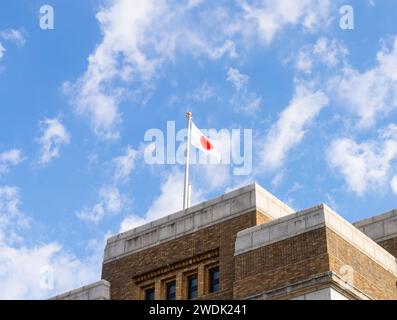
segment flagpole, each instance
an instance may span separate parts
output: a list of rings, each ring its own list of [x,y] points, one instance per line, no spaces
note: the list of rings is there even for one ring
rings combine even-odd
[[[192,114],[191,112],[187,112],[187,137],[186,158],[185,171],[184,184],[183,205],[183,209],[187,209],[189,206],[189,162],[190,154],[191,134],[191,120]]]

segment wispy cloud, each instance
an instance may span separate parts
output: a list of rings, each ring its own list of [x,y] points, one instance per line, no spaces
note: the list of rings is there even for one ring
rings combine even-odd
[[[2,58],[3,58],[6,51],[6,50],[2,44],[0,41],[0,62]]]
[[[210,99],[214,97],[216,95],[215,90],[212,86],[211,86],[205,81],[201,86],[195,89],[192,95],[192,99],[196,101],[202,102],[206,102]]]
[[[393,193],[397,195],[397,176],[394,176],[392,179],[390,184],[392,189]]]
[[[320,30],[329,24],[330,18],[331,4],[331,0],[304,0],[300,1],[278,0],[265,0],[258,2],[251,3],[243,0],[238,2],[240,3],[245,13],[244,22],[245,31],[246,33],[257,34],[264,44],[268,44],[272,42],[277,34],[281,32],[286,26],[300,26],[307,30]]]
[[[308,128],[320,112],[328,103],[328,97],[321,91],[313,91],[301,84],[299,84],[296,89],[295,95],[287,107],[283,110],[275,124],[273,124],[266,136],[260,152],[261,170],[273,170],[282,166],[289,151],[301,142]]]
[[[188,17],[191,9],[195,7],[185,3],[178,4],[165,1],[160,3],[152,0],[144,0],[137,3],[126,0],[114,0],[109,7],[104,7],[98,12],[97,17],[104,38],[88,59],[89,63],[86,72],[75,84],[65,83],[64,87],[65,91],[70,93],[77,112],[82,115],[88,117],[95,133],[102,138],[111,139],[117,139],[119,135],[118,125],[121,121],[122,117],[119,107],[120,102],[126,98],[126,92],[131,91],[130,86],[137,81],[142,85],[151,81],[157,74],[158,69],[167,61],[172,61],[177,50],[188,52],[198,57],[204,56],[210,59],[220,59],[223,55],[236,56],[233,41],[223,39],[217,40],[210,40],[203,31],[190,25]]]
[[[102,221],[105,216],[114,215],[121,213],[125,208],[127,201],[120,193],[119,188],[112,186],[108,187],[102,187],[99,191],[99,200],[96,204],[91,207],[83,209],[77,213],[77,217],[82,220],[95,223]]]
[[[176,212],[182,210],[184,175],[181,171],[173,170],[164,176],[160,189],[160,193],[152,202],[145,215],[141,216],[130,214],[121,222],[120,230],[125,231],[136,227],[143,224],[160,218]],[[193,194],[194,198],[192,199],[192,203],[195,203],[201,199],[201,194],[199,190],[195,190]]]
[[[373,127],[377,120],[390,113],[390,111],[396,108],[397,104],[397,36],[392,41],[384,42],[383,46],[377,54],[377,63],[374,67],[363,72],[361,72],[349,66],[345,67],[340,74],[331,81],[334,91],[348,108],[351,114],[358,118],[358,128],[363,129],[367,129]]]
[[[136,162],[142,151],[133,149],[129,144],[125,149],[125,154],[112,158],[112,181],[107,185],[102,186],[99,190],[97,202],[93,205],[85,208],[77,212],[77,216],[79,219],[97,224],[105,218],[119,214],[128,212],[131,200],[120,192],[120,183],[124,182],[130,176],[134,169]]]
[[[346,64],[346,58],[349,52],[344,45],[334,39],[331,40],[324,37],[320,37],[314,45],[307,45],[302,48],[299,52],[295,60],[295,66],[297,70],[310,75],[314,66],[319,64],[324,65],[330,68],[335,68],[339,66]]]
[[[141,225],[177,212],[183,209],[184,173],[180,170],[175,169],[163,173],[159,194],[155,197],[144,215],[130,214],[123,219],[120,225],[120,230],[123,232],[132,229]],[[214,191],[223,192],[228,192],[232,189],[237,188],[252,182],[252,177],[248,176],[236,177],[232,176],[230,169],[227,165],[208,165],[197,169],[197,171],[191,168],[190,181],[192,185],[192,194],[191,205],[194,205],[205,200],[207,195]]]
[[[236,40],[257,29],[261,37],[268,44],[284,26],[302,24],[305,28],[312,29],[329,18],[330,0],[309,0],[297,2],[285,1],[265,1],[256,6],[241,1],[240,10],[232,16],[227,15],[227,8],[215,5],[213,10],[200,18],[201,23],[190,23],[189,18],[192,10],[198,7],[198,1],[177,4],[171,1],[157,2],[150,0],[140,1],[138,5],[127,0],[115,0],[108,6],[101,9],[97,15],[103,38],[89,58],[87,70],[76,83],[65,83],[64,87],[70,95],[78,113],[88,118],[95,133],[104,138],[115,139],[119,137],[118,124],[123,120],[119,105],[130,89],[127,85],[139,81],[144,83],[149,81],[158,74],[158,69],[167,61],[174,61],[176,51],[187,52],[197,58],[202,56],[215,60],[226,56],[233,59],[237,57]],[[260,103],[260,99],[251,93],[244,96],[235,103],[243,103],[246,110],[256,110]],[[219,14],[226,10],[226,14]],[[233,27],[237,23],[240,27]]]
[[[4,40],[4,41],[8,41],[20,46],[22,46],[24,45],[26,41],[24,33],[25,32],[21,30],[11,29],[5,29],[7,30],[0,31],[0,38]]]
[[[262,98],[258,96],[255,92],[249,90],[248,84],[250,77],[247,75],[242,74],[238,69],[233,68],[229,68],[227,75],[227,80],[231,82],[235,88],[235,92],[231,98],[230,103],[234,110],[238,112],[242,112],[253,115],[260,107],[262,103]]]
[[[25,236],[31,226],[32,221],[19,210],[21,202],[19,189],[11,186],[0,186],[0,287],[0,299],[43,299],[55,294],[87,284],[99,278],[102,255],[102,249],[93,251],[84,259],[79,259],[67,251],[58,243],[54,242],[31,245],[26,244]],[[42,287],[45,280],[43,270],[51,270],[51,287]]]
[[[350,138],[341,138],[333,140],[328,148],[327,157],[329,165],[341,173],[350,189],[358,195],[363,196],[369,190],[377,190],[377,188],[386,186],[390,182],[393,189],[393,182],[392,175],[397,173],[393,168],[393,163],[397,158],[397,140],[390,135],[385,134],[384,129],[378,140],[371,140],[359,143]]]
[[[128,146],[127,145],[126,150],[124,155],[113,158],[112,163],[113,161],[114,169],[114,179],[116,182],[125,179],[130,175],[133,170],[135,166],[135,162],[140,152],[136,150],[131,147],[132,146]]]
[[[24,32],[20,30],[12,29],[8,29],[0,31],[0,42],[0,62],[4,56],[6,52],[6,48],[4,47],[4,43],[6,42],[10,42],[15,44],[19,46],[23,46],[24,45],[26,41],[25,39]]]
[[[53,118],[55,119],[46,119],[40,122],[40,126],[41,136],[37,140],[40,146],[40,155],[39,164],[46,164],[50,162],[55,158],[58,158],[60,155],[60,150],[62,146],[70,143],[70,135],[64,126],[59,119]]]
[[[24,159],[23,154],[22,156],[22,151],[17,149],[14,149],[0,153],[0,174],[4,174],[8,172],[11,166],[15,166],[21,163]]]
[[[227,73],[227,80],[231,82],[235,86],[236,90],[240,90],[247,85],[250,78],[247,75],[241,74],[239,70],[234,68],[229,68],[228,72]]]

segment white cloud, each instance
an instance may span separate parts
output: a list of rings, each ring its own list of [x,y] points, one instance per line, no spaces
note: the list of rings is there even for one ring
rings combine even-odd
[[[241,6],[237,6],[237,10],[233,11],[223,3],[211,3],[210,7],[199,6],[201,1],[183,1],[185,2],[144,0],[137,3],[126,0],[113,0],[106,6],[101,8],[96,16],[103,36],[101,41],[89,57],[86,72],[74,83],[65,83],[64,87],[71,97],[71,103],[75,106],[77,113],[89,119],[93,131],[102,138],[115,139],[119,137],[119,125],[122,120],[122,114],[118,105],[125,99],[130,98],[135,86],[139,84],[139,88],[152,87],[147,85],[156,77],[161,77],[161,66],[168,62],[175,63],[176,53],[190,54],[198,61],[201,57],[214,60],[224,58],[234,59],[238,56],[236,44],[253,32],[257,34],[258,26],[262,37],[269,43],[274,35],[286,26],[302,25],[307,29],[312,30],[329,19],[330,0],[304,0],[300,1],[274,0],[265,0],[255,7],[241,0]],[[238,107],[252,113],[259,108],[260,98],[252,93],[243,96],[238,102]]]
[[[397,125],[393,123],[384,128],[383,128],[379,130],[379,134],[380,138],[385,139],[392,139],[396,141],[397,141]]]
[[[0,60],[3,58],[6,51],[6,50],[0,41]]]
[[[344,105],[347,105],[351,113],[358,117],[358,127],[366,129],[373,126],[378,118],[388,114],[389,112],[397,107],[397,37],[395,37],[391,45],[384,45],[377,55],[377,64],[371,69],[361,72],[351,67],[347,67],[342,70],[342,75],[335,77],[331,83],[331,87],[335,90]]]
[[[120,228],[120,232],[126,231],[177,212],[183,210],[183,199],[184,173],[177,170],[172,170],[164,175],[160,188],[160,193],[152,202],[145,214],[141,216],[133,214],[127,216],[121,223]],[[191,206],[206,200],[204,196],[214,191],[228,192],[232,189],[235,189],[252,182],[252,177],[244,176],[233,177],[230,172],[230,167],[226,165],[208,165],[197,167],[191,167],[190,175],[189,179],[192,186],[192,193]]]
[[[344,46],[335,39],[331,40],[324,37],[320,37],[314,45],[306,46],[299,51],[296,61],[295,65],[297,70],[308,74],[312,72],[313,65],[320,63],[328,67],[333,68],[342,63],[345,63],[345,59],[349,52]]]
[[[228,186],[225,190],[224,193],[228,193],[248,185],[251,184],[255,183],[255,179],[253,177],[249,177],[241,176],[241,178],[236,180],[235,182],[228,184]]]
[[[281,113],[278,120],[270,129],[264,141],[260,154],[261,165],[263,170],[273,170],[278,168],[282,165],[289,150],[301,142],[305,134],[307,129],[319,113],[328,103],[328,98],[320,91],[313,92],[304,86],[299,85],[293,98],[288,106]]]
[[[42,243],[38,245],[26,245],[24,237],[30,225],[31,220],[21,213],[19,207],[21,202],[18,188],[3,185],[0,189],[0,288],[0,299],[39,299],[46,298],[54,294],[72,289],[99,279],[102,254],[102,248],[95,250],[85,259],[81,260],[69,253],[58,243]],[[45,274],[42,273],[45,268],[53,270],[53,288],[46,288],[42,286]]]
[[[0,38],[1,38],[5,41],[9,41],[14,43],[20,46],[22,46],[24,45],[26,41],[23,31],[14,29],[8,29],[6,30],[0,31]]]
[[[348,138],[342,138],[332,141],[328,149],[327,157],[330,166],[338,170],[343,176],[349,188],[358,195],[362,196],[368,189],[375,190],[380,186],[383,186],[390,181],[392,172],[392,162],[397,159],[397,140],[389,139],[381,139],[377,141],[369,141],[360,143]]]
[[[215,92],[214,88],[207,84],[209,83],[205,82],[201,85],[201,86],[195,89],[192,95],[192,99],[201,102],[207,102],[207,101],[215,96]]]
[[[313,48],[313,54],[317,56],[324,64],[331,67],[335,66],[342,61],[348,53],[348,50],[342,45],[335,40],[328,40],[327,38],[321,37],[315,44]]]
[[[127,197],[120,193],[119,186],[120,183],[128,178],[135,167],[135,163],[141,151],[136,150],[128,145],[125,150],[125,154],[121,156],[112,159],[112,163],[113,173],[112,177],[113,181],[112,185],[101,187],[98,193],[98,201],[93,206],[87,207],[81,210],[76,214],[79,219],[90,222],[98,223],[108,216],[119,214],[125,212],[129,207],[130,202]]]
[[[249,114],[253,114],[261,107],[262,99],[257,94],[249,90],[248,85],[249,80],[249,76],[243,74],[238,70],[233,68],[229,68],[227,75],[227,80],[231,82],[234,86],[236,90],[233,96],[230,101],[230,103],[234,110],[238,112],[243,112]]]
[[[134,149],[130,146],[127,146],[126,150],[125,155],[117,157],[112,160],[113,162],[115,172],[114,173],[114,180],[117,181],[125,179],[130,175],[133,170],[135,166],[135,162],[138,156],[138,151]]]
[[[10,244],[11,244],[20,239],[17,235],[18,230],[26,228],[29,224],[29,219],[22,214],[19,210],[20,200],[19,190],[15,187],[9,186],[0,186],[0,243],[4,242]]]
[[[175,170],[168,173],[165,177],[160,188],[160,195],[156,197],[144,216],[140,216],[132,214],[124,218],[120,225],[120,232],[124,232],[149,222],[179,211],[182,210],[183,199],[184,173]],[[200,200],[200,191],[196,190],[193,193],[192,203],[196,202]]]
[[[146,28],[151,25],[154,19],[164,13],[164,5],[157,5],[152,1],[142,1],[135,3],[125,0],[113,1],[110,7],[102,8],[97,15],[103,36],[103,40],[97,47],[94,53],[89,56],[87,70],[77,83],[75,101],[78,113],[86,115],[90,118],[94,132],[107,138],[117,138],[118,134],[114,127],[121,120],[117,105],[119,101],[120,91],[111,89],[111,81],[118,78],[121,74],[124,79],[132,77],[136,73],[142,74],[145,78],[149,78],[153,75],[157,62],[148,60],[140,47],[144,42],[147,32]],[[119,67],[118,56],[123,56],[122,66]]]
[[[25,43],[25,38],[22,31],[14,29],[8,29],[6,30],[0,31],[0,40],[3,40],[3,42],[0,41],[0,61],[4,56],[6,49],[3,44],[5,42],[11,42],[18,45],[19,46],[23,46]]]
[[[96,204],[91,207],[82,210],[77,213],[77,217],[82,220],[95,223],[99,223],[105,216],[119,214],[124,210],[127,203],[126,199],[123,198],[119,191],[117,187],[112,186],[110,187],[102,187],[99,191],[99,200]]]
[[[55,158],[58,158],[60,155],[60,150],[61,146],[65,145],[70,143],[70,135],[62,123],[58,119],[54,118],[55,119],[46,119],[40,123],[41,127],[41,136],[37,140],[40,145],[40,158],[39,162],[42,164],[46,164]]]
[[[3,174],[8,172],[11,166],[15,166],[22,162],[24,158],[21,151],[17,149],[12,149],[14,150],[11,150],[0,153],[0,174]]]
[[[165,179],[161,187],[160,194],[154,201],[148,210],[146,215],[146,219],[150,221],[160,218],[172,213],[182,210],[183,199],[184,179],[184,174],[179,171],[174,171],[169,174]]]
[[[257,95],[256,93],[248,91],[243,91],[245,92],[240,92],[236,95],[233,96],[230,102],[235,111],[239,112],[243,112],[250,115],[254,115],[256,111],[260,109],[262,102],[262,98],[258,96]]]
[[[228,72],[227,73],[227,80],[233,83],[233,84],[237,90],[240,90],[247,85],[250,78],[247,75],[241,74],[239,70],[234,68],[229,68]]]
[[[144,224],[148,221],[143,218],[136,215],[130,215],[123,219],[123,220],[120,225],[119,233],[125,232],[129,230],[133,229],[140,226]]]
[[[296,69],[302,72],[307,73],[311,73],[313,65],[313,60],[309,53],[305,50],[300,50],[302,51],[299,51],[295,64]]]
[[[188,6],[191,7],[196,7],[203,3],[204,0],[188,0]]]
[[[0,299],[40,299],[47,298],[56,293],[67,291],[98,280],[100,276],[100,272],[101,260],[93,256],[85,260],[81,260],[64,250],[60,244],[52,243],[31,247],[14,247],[5,245],[0,243],[0,284],[2,288],[0,292]],[[42,285],[45,276],[44,272],[46,269],[50,271],[54,278],[53,287],[47,288]]]
[[[176,50],[185,51],[192,54],[196,57],[203,56],[213,59],[218,59],[227,54],[232,57],[236,55],[234,43],[230,40],[219,37],[208,38],[207,34],[195,25],[190,25],[189,20],[190,9],[195,7],[185,3],[181,4],[148,0],[143,0],[138,3],[127,0],[116,0],[111,2],[110,6],[101,8],[97,16],[103,36],[102,42],[97,46],[95,52],[90,55],[86,72],[75,84],[65,84],[64,88],[71,93],[73,102],[78,113],[89,118],[93,129],[96,134],[104,138],[115,139],[119,137],[118,125],[121,121],[122,116],[119,110],[119,104],[134,82],[147,83],[155,76],[158,69],[165,61],[173,61]]]
[[[392,179],[390,184],[391,184],[392,191],[397,195],[397,176],[394,176]]]
[[[163,217],[179,211],[183,209],[183,199],[184,179],[184,175],[181,171],[173,170],[165,175],[160,188],[160,194],[155,198],[144,216],[130,215],[125,218],[121,223],[120,230],[125,231],[143,224]],[[194,204],[202,201],[202,191],[198,187],[193,187],[191,203]],[[208,190],[214,186],[207,185]],[[197,184],[193,185],[197,186]]]
[[[285,170],[282,170],[276,174],[273,178],[271,182],[272,186],[275,188],[279,187],[282,183],[285,178],[286,173]]]
[[[245,27],[257,32],[262,41],[266,44],[272,42],[277,33],[281,32],[282,29],[288,26],[294,26],[299,25],[308,30],[320,29],[323,25],[327,25],[330,18],[331,0],[303,0],[299,1],[281,0],[264,0],[253,4],[249,4],[245,1],[240,1],[241,5],[245,12]]]

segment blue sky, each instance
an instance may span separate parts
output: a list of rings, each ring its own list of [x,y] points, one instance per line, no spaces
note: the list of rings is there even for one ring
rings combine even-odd
[[[397,1],[331,1],[325,0],[285,1],[207,1],[203,0],[165,1],[160,5],[155,1],[102,0],[34,1],[15,0],[0,2],[0,285],[0,298],[43,298],[99,279],[105,237],[181,209],[183,166],[170,164],[148,165],[144,156],[148,143],[143,140],[148,129],[157,128],[165,132],[167,121],[175,121],[177,130],[185,127],[186,111],[192,110],[195,122],[201,129],[251,129],[253,134],[253,169],[248,175],[235,176],[230,165],[196,165],[191,168],[194,202],[212,198],[236,187],[255,181],[297,210],[325,202],[349,221],[356,221],[397,207],[397,50]],[[354,30],[341,30],[339,9],[348,3],[354,9]],[[54,8],[54,30],[40,29],[40,7],[49,4]],[[53,269],[54,287],[45,289],[39,284],[47,265]]]

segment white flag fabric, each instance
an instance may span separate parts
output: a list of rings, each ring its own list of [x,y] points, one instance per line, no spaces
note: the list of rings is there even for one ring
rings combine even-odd
[[[203,134],[202,133],[193,122],[192,120],[191,123],[191,144],[198,149],[206,153],[207,154],[213,156],[219,163],[221,160],[221,151],[217,150],[213,142]]]

